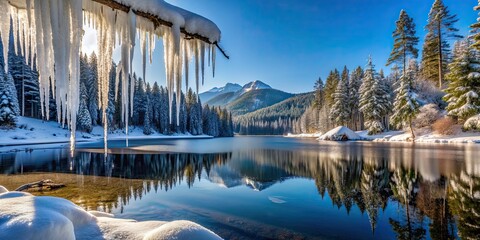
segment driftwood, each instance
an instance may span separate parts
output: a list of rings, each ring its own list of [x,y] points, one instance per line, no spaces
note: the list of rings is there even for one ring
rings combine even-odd
[[[28,183],[21,186],[14,190],[17,191],[26,191],[34,189],[35,190],[40,191],[49,190],[53,190],[61,188],[67,186],[64,184],[57,184],[52,181],[53,180],[47,179],[45,180],[43,180],[31,183]]]

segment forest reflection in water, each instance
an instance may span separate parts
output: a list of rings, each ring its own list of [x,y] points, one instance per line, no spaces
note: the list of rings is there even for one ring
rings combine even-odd
[[[48,194],[65,197],[88,209],[111,211],[125,206],[151,192],[168,191],[183,183],[191,189],[198,181],[205,181],[228,188],[247,186],[256,191],[263,191],[282,182],[295,179],[312,179],[322,202],[328,199],[340,211],[350,212],[354,207],[368,217],[371,232],[378,231],[378,218],[381,213],[387,214],[391,232],[399,239],[419,239],[423,238],[442,239],[460,237],[466,239],[480,239],[480,152],[478,146],[444,146],[358,143],[353,144],[326,144],[315,149],[308,147],[299,149],[279,148],[253,148],[237,149],[224,153],[160,153],[136,151],[105,156],[92,150],[82,149],[71,158],[67,149],[53,149],[0,153],[0,185],[18,184],[32,176],[43,174],[67,182],[69,187]],[[390,207],[399,208],[401,213],[385,210]],[[310,230],[310,236],[316,236],[315,230]],[[279,202],[284,201],[280,198],[270,200]],[[299,233],[303,230],[293,229]]]

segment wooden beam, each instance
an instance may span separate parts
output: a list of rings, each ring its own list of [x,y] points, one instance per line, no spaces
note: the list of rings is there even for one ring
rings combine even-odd
[[[143,17],[153,22],[155,28],[161,25],[169,27],[173,27],[173,23],[164,20],[159,17],[152,14],[137,10],[132,11],[137,15]],[[218,48],[225,58],[230,59],[230,58],[223,49],[219,46],[218,42],[212,42],[206,37],[198,34],[190,33],[183,28],[179,29],[187,38],[185,39],[198,39],[209,44],[213,44]],[[104,5],[116,10],[119,10],[125,12],[129,12],[131,8],[130,7],[117,2],[113,0],[93,0],[93,1]]]

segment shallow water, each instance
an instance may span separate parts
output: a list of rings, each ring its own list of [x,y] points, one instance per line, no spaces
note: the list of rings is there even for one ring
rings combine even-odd
[[[101,143],[79,144],[72,158],[68,147],[50,147],[42,149],[3,152],[0,147],[0,184],[12,189],[24,183],[46,178],[67,184],[66,188],[55,191],[35,194],[65,197],[86,208],[110,212],[121,218],[130,218],[138,220],[171,220],[186,219],[200,223],[227,239],[370,239],[467,238],[480,239],[480,173],[480,147],[475,145],[441,145],[373,143],[368,142],[320,143],[313,139],[299,139],[276,137],[236,137],[219,139],[131,141],[127,148],[124,141],[109,142],[109,154],[105,157]]]

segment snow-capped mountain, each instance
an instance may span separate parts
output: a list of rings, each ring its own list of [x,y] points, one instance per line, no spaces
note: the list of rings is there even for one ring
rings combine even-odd
[[[272,89],[272,87],[267,84],[266,84],[259,80],[255,80],[255,81],[245,84],[238,93],[240,95],[242,95],[247,92],[254,90],[265,89]]]
[[[232,83],[227,83],[225,86],[221,87],[215,87],[205,92],[200,94],[199,96],[202,102],[205,103],[211,99],[219,95],[226,93],[231,93],[239,91],[242,87],[241,85]]]
[[[293,96],[293,94],[274,89],[270,86],[262,81],[257,80],[248,83],[241,87],[237,84],[228,84],[224,87],[218,88],[214,88],[206,92],[200,94],[200,97],[203,104],[207,104],[211,106],[220,106],[225,107],[232,112],[233,115],[239,115],[254,111],[262,108],[267,107]]]

